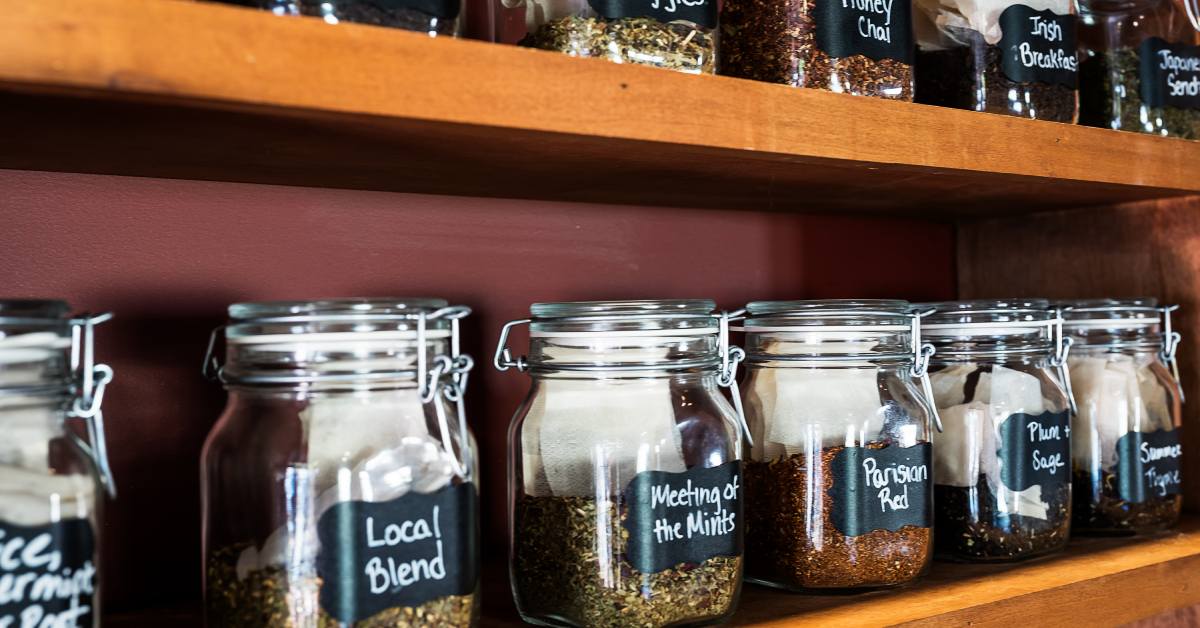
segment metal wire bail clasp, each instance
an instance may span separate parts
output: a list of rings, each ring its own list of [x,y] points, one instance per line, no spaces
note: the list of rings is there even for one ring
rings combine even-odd
[[[418,313],[416,326],[417,378],[421,400],[426,404],[433,403],[443,447],[450,456],[456,475],[470,480],[472,465],[470,455],[471,446],[467,424],[464,400],[469,371],[474,367],[473,359],[461,353],[460,320],[472,312],[467,306],[448,306],[429,313],[423,311]],[[426,352],[428,321],[445,320],[450,321],[450,355],[437,355],[432,358],[433,366],[429,368],[429,359]],[[455,449],[451,441],[449,424],[443,404],[434,402],[439,394],[455,404],[459,431],[459,449],[461,456],[455,454]]]
[[[115,482],[108,458],[102,410],[102,403],[106,387],[113,377],[113,369],[106,364],[96,364],[94,358],[94,327],[113,318],[111,312],[92,315],[86,314],[70,319],[71,335],[71,366],[74,383],[74,398],[67,413],[67,418],[82,419],[87,427],[88,443],[74,436],[77,445],[91,458],[96,466],[103,487],[110,498],[115,498],[117,494]]]
[[[1055,352],[1050,362],[1057,370],[1061,385],[1067,397],[1070,413],[1073,417],[1079,413],[1071,382],[1068,363],[1068,356],[1074,340],[1064,334],[1063,308],[1054,308],[1055,317],[1050,322],[1055,345]]]
[[[913,351],[913,365],[912,374],[920,380],[926,401],[936,428],[939,433],[943,432],[943,426],[939,412],[937,408],[932,386],[928,371],[931,359],[937,350],[933,344],[923,342],[921,327],[921,319],[925,316],[932,314],[936,310],[931,309],[923,312],[915,312],[911,314],[911,344]]]
[[[507,344],[510,332],[515,327],[531,323],[531,319],[519,319],[507,322],[502,328],[493,360],[493,365],[497,370],[502,372],[514,367],[520,372],[528,371],[528,362],[526,356],[520,356],[514,360]]]
[[[1160,308],[1163,324],[1163,344],[1160,354],[1161,360],[1170,367],[1173,376],[1179,393],[1181,402],[1185,402],[1185,395],[1179,373],[1176,353],[1181,340],[1181,334],[1173,330],[1172,323],[1172,313],[1180,308],[1177,304]]]
[[[731,345],[729,337],[730,322],[743,319],[746,310],[742,309],[733,312],[723,311],[717,316],[719,328],[718,349],[721,362],[718,377],[718,384],[723,387],[729,388],[733,405],[737,415],[739,427],[747,441],[753,448],[754,442],[745,415],[736,378],[738,364],[745,359],[745,351],[740,347]]]

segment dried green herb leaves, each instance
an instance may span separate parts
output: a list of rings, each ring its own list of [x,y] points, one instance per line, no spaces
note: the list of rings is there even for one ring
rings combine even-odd
[[[1080,69],[1080,123],[1092,126],[1190,139],[1200,139],[1200,110],[1183,109],[1171,107],[1151,108],[1141,100],[1140,75],[1141,59],[1137,49],[1125,48],[1091,54],[1082,63]]]
[[[566,53],[573,56],[602,58],[613,62],[638,64],[696,74],[715,74],[716,44],[713,32],[686,22],[664,23],[652,18],[626,18],[611,20],[592,17],[568,17],[545,23],[521,41],[521,45]]]
[[[1127,534],[1147,534],[1173,527],[1179,520],[1182,502],[1181,495],[1170,495],[1163,497],[1153,497],[1142,503],[1130,503],[1121,498],[1116,475],[1108,470],[1100,470],[1097,484],[1093,485],[1093,475],[1085,469],[1076,469],[1074,473],[1074,484],[1073,527],[1077,531],[1116,535]]]

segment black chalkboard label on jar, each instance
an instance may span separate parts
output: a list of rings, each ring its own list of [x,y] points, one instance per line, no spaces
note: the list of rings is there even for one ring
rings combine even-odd
[[[1181,44],[1170,44],[1161,38],[1153,37],[1143,41],[1139,50],[1139,89],[1141,98],[1146,105],[1155,108],[1167,107],[1193,109],[1200,109],[1200,47]]]
[[[717,24],[717,0],[588,0],[589,4],[596,13],[607,19],[649,17],[664,23],[676,21],[687,21],[707,29],[715,28]]]
[[[1181,494],[1181,466],[1182,448],[1177,430],[1158,430],[1150,433],[1136,431],[1128,432],[1119,439],[1116,446],[1118,462],[1117,474],[1119,491],[1122,499],[1132,503],[1141,503],[1151,499]]]
[[[879,530],[897,531],[906,526],[930,527],[932,518],[931,477],[932,446],[928,443],[920,443],[907,447],[889,445],[881,448],[863,447],[845,447],[835,455],[830,464],[833,486],[827,491],[831,506],[830,510],[832,523],[844,536],[853,537]]]
[[[627,556],[631,566],[643,573],[656,573],[683,563],[698,564],[717,556],[739,556],[742,552],[742,470],[740,461],[732,461],[718,466],[706,468],[695,467],[687,471],[678,473],[647,471],[638,473],[623,492],[627,513],[624,524],[629,533]]]
[[[1069,413],[1064,412],[1045,412],[1036,416],[1018,412],[1006,418],[1000,426],[1001,445],[999,450],[1001,483],[1009,490],[1019,492],[1034,486],[1042,486],[1042,495],[1070,482],[1071,457]]]
[[[1001,70],[1009,80],[1020,83],[1041,83],[1051,85],[1061,85],[1075,90],[1078,83],[1078,63],[1076,39],[1076,15],[1060,15],[1048,10],[1037,11],[1024,4],[1015,4],[1004,10],[999,19],[1002,35],[999,45],[1002,52]]]
[[[410,493],[386,502],[347,501],[336,503],[323,513],[317,523],[320,550],[317,560],[318,574],[323,581],[320,593],[320,605],[332,617],[343,623],[359,622],[389,608],[417,606],[440,597],[474,593],[478,579],[477,495],[473,484],[469,482],[446,487],[429,494]]]
[[[88,520],[75,518],[40,526],[26,527],[0,522],[0,626],[16,628],[26,626],[92,626],[94,622],[94,604],[96,569],[94,563],[95,539],[92,525]]]
[[[911,3],[900,0],[819,0],[812,3],[816,30],[815,38],[818,48],[832,58],[845,58],[861,55],[874,60],[891,59],[912,65],[914,55],[914,42],[912,32]]]
[[[414,10],[433,17],[446,20],[452,20],[457,18],[461,9],[461,0],[374,0],[376,11],[380,10],[395,11],[407,9]],[[350,6],[354,3],[346,3]]]

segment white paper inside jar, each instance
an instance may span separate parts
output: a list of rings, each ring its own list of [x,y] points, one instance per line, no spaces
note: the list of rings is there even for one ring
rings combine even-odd
[[[0,519],[11,524],[27,526],[45,525],[56,521],[75,518],[86,518],[90,516],[95,492],[95,482],[90,475],[76,474],[54,475],[11,466],[0,466]]]
[[[770,390],[757,392],[765,398],[773,398],[770,414],[765,415],[764,441],[768,454],[773,453],[772,444],[782,448],[786,456],[805,452],[814,447],[854,446],[877,440],[883,428],[885,415],[881,402],[877,368],[819,368],[774,368],[773,395]]]
[[[935,50],[971,44],[964,30],[978,32],[989,45],[998,45],[1003,33],[998,19],[1005,9],[1018,4],[1024,5],[1038,11],[1049,10],[1059,15],[1068,15],[1071,9],[1071,0],[1027,0],[1020,2],[1009,0],[914,0],[914,24],[918,45],[924,50]],[[934,28],[927,28],[931,23]]]
[[[1080,411],[1073,421],[1072,440],[1073,457],[1080,460],[1098,461],[1102,469],[1112,469],[1117,463],[1116,443],[1126,434],[1132,431],[1152,432],[1160,429],[1169,430],[1174,427],[1166,391],[1148,364],[1138,365],[1129,355],[1109,354],[1104,356],[1080,356],[1070,359],[1070,375]]]

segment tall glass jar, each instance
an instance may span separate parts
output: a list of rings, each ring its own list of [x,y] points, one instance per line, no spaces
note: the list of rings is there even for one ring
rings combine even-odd
[[[208,627],[399,626],[468,626],[475,622],[478,610],[478,527],[474,445],[460,403],[470,358],[458,353],[458,320],[470,310],[435,299],[346,299],[326,301],[245,303],[229,307],[224,367],[206,357],[206,370],[218,373],[229,394],[227,406],[209,435],[201,455],[206,621]]]
[[[738,415],[722,395],[720,386],[731,386],[741,350],[728,347],[728,317],[713,315],[714,302],[703,300],[534,303],[531,318],[506,324],[496,355],[496,368],[528,371],[533,379],[529,395],[517,412],[510,429],[510,565],[515,601],[524,620],[545,625],[654,627],[716,623],[734,612],[742,576],[742,451]],[[530,357],[513,360],[506,345],[510,328],[530,324]]]
[[[304,15],[318,17],[331,24],[346,22],[388,27],[423,33],[432,36],[458,36],[462,33],[464,0],[217,0],[227,3],[245,5],[271,11],[277,15],[297,16]]]
[[[108,319],[108,315],[69,317],[67,304],[60,301],[0,300],[0,431],[4,436],[0,440],[0,626],[101,626],[98,531],[101,525],[99,489],[116,496],[107,460],[100,402],[113,373],[109,366],[93,363],[93,326]],[[85,442],[69,422],[81,419],[89,436]]]
[[[931,347],[921,345],[918,320],[904,301],[834,301],[750,302],[745,323],[748,374],[743,386],[743,400],[753,444],[746,470],[746,550],[748,579],[788,589],[845,589],[893,586],[907,583],[926,572],[933,554],[933,495],[931,429],[932,405],[919,386]]]
[[[649,2],[637,0],[498,0],[494,8],[496,41],[565,53],[570,56],[605,59],[613,62],[642,65],[693,74],[714,74],[716,70],[718,39],[718,0],[653,0]]]
[[[935,549],[939,557],[967,561],[1009,561],[1034,557],[1062,549],[1068,541],[1071,513],[1071,453],[1070,400],[1065,384],[1065,361],[1069,344],[1062,341],[1061,319],[1045,300],[939,302],[924,307],[933,310],[922,329],[936,348],[930,372],[934,397],[945,429],[934,440],[935,522]]]
[[[1078,99],[1077,19],[1073,0],[996,0],[981,3],[974,0],[914,0],[917,39],[916,100],[921,103],[1002,114],[1025,118],[1071,123],[1076,120]]]
[[[1175,369],[1175,350],[1181,337],[1171,329],[1170,313],[1175,307],[1159,308],[1155,299],[1102,299],[1064,303],[1065,329],[1074,342],[1069,361],[1072,385],[1079,411],[1073,422],[1072,440],[1074,477],[1074,531],[1101,534],[1143,534],[1175,526],[1180,517],[1182,448],[1180,441],[1182,391],[1167,365]]]
[[[1080,44],[1081,62],[1081,99],[1080,122],[1087,125],[1189,139],[1200,139],[1200,48],[1195,45],[1200,23],[1195,0],[1081,0]]]

